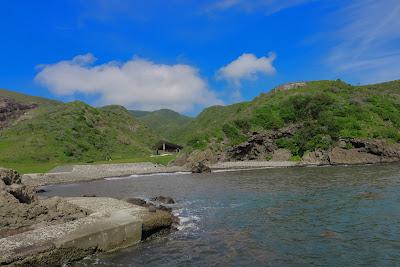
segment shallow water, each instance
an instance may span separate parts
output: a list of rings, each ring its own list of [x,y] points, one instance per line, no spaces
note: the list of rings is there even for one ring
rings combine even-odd
[[[171,196],[179,203],[174,206],[174,212],[181,218],[182,224],[179,231],[167,236],[145,242],[139,245],[113,253],[97,255],[74,264],[76,266],[213,266],[400,266],[400,164],[342,167],[290,168],[215,173],[200,175],[184,174],[141,176],[96,181],[87,183],[52,186],[47,187],[47,195],[78,196],[85,194],[94,194],[98,196],[127,197],[141,197],[148,198],[159,195]]]

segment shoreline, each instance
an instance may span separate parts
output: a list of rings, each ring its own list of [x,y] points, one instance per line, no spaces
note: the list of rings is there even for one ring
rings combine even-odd
[[[26,174],[21,177],[24,184],[35,187],[50,185],[79,183],[105,179],[110,180],[114,178],[117,179],[134,175],[143,176],[177,174],[190,174],[190,168],[181,166],[167,166],[150,163],[126,163],[122,164],[111,164],[89,165],[72,165],[70,171],[56,172],[52,172],[41,174]],[[234,161],[230,162],[220,162],[209,165],[212,172],[224,172],[249,170],[282,168],[303,167],[343,166],[372,165],[372,164],[393,163],[397,161],[384,161],[376,163],[367,162],[363,163],[345,164],[318,164],[299,161],[298,162],[292,161]]]

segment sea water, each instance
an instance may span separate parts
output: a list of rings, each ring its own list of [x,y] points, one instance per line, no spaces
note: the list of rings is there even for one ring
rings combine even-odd
[[[48,186],[46,195],[77,196],[91,194],[121,198],[134,197],[150,198],[157,195],[169,196],[175,199],[178,204],[173,205],[174,212],[181,220],[179,230],[168,235],[148,240],[138,245],[112,253],[102,253],[73,264],[71,266],[400,266],[400,164],[395,164],[337,167],[288,168],[211,173],[198,175],[185,173],[164,175],[134,176],[117,179],[100,180],[81,184]]]

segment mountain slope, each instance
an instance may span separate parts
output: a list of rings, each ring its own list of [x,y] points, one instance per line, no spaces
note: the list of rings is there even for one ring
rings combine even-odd
[[[0,99],[5,98],[7,98],[12,99],[21,104],[35,104],[39,106],[51,106],[61,104],[61,102],[54,100],[44,98],[40,97],[32,96],[27,95],[4,89],[0,89]]]
[[[289,149],[295,155],[301,156],[307,151],[330,148],[341,138],[361,138],[384,139],[394,142],[400,142],[400,81],[395,81],[379,84],[363,86],[353,86],[338,80],[336,81],[319,81],[309,82],[295,88],[281,87],[267,94],[262,94],[253,100],[228,106],[218,106],[207,108],[193,121],[189,123],[185,131],[180,135],[180,139],[195,149],[204,149],[211,146],[214,150],[223,150],[241,143],[251,137],[253,132],[258,132],[281,129],[295,125],[297,130],[293,136],[280,138],[276,140],[278,147]]]
[[[6,98],[18,103],[29,103],[33,100],[40,104],[29,110],[0,132],[0,163],[19,163],[26,162],[33,163],[56,162],[60,163],[69,162],[87,162],[114,159],[130,158],[140,156],[148,156],[152,151],[152,147],[159,138],[153,131],[132,116],[129,111],[120,106],[109,106],[101,108],[95,108],[78,101],[64,104],[65,103],[54,102],[17,94],[16,99],[10,98],[14,96],[8,93]]]
[[[179,135],[187,126],[193,119],[171,110],[167,109],[163,109],[151,112],[143,111],[131,110],[130,112],[141,121],[156,132],[161,136],[166,139],[175,142],[179,142]]]

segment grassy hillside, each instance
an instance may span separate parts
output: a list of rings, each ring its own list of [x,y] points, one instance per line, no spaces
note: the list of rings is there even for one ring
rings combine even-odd
[[[129,110],[134,117],[139,118],[143,117],[152,113],[151,111],[147,111],[135,110]]]
[[[9,98],[13,99],[22,104],[36,104],[40,106],[51,106],[61,104],[61,102],[54,100],[39,97],[31,96],[4,89],[0,89],[0,98]]]
[[[206,109],[193,121],[189,125],[179,138],[184,141],[191,147],[195,149],[203,149],[212,144],[220,149],[240,143],[246,140],[252,131],[260,131],[272,129],[278,129],[293,124],[301,124],[300,130],[291,138],[278,140],[278,146],[290,149],[294,155],[303,155],[305,151],[328,148],[340,138],[352,138],[356,137],[371,138],[382,138],[394,142],[400,142],[400,81],[396,81],[379,84],[363,86],[352,86],[341,81],[336,81],[322,81],[308,82],[304,87],[287,90],[279,90],[266,94],[262,94],[252,101],[240,103],[228,106],[217,106]]]
[[[180,141],[179,137],[181,133],[193,119],[171,110],[167,109],[163,109],[151,112],[143,111],[138,111],[132,110],[131,113],[145,124],[156,132],[161,136],[166,139],[174,142],[178,142]]]
[[[65,104],[39,99],[17,94],[17,101],[34,101],[41,104],[37,109],[31,110],[29,118],[19,121],[11,127],[0,131],[0,165],[5,166],[23,165],[30,166],[42,166],[47,169],[59,164],[78,162],[88,162],[126,159],[131,158],[148,157],[152,152],[152,147],[159,139],[158,135],[142,123],[133,117],[129,111],[120,106],[109,106],[98,109],[78,101]],[[7,98],[13,96],[8,94]]]

